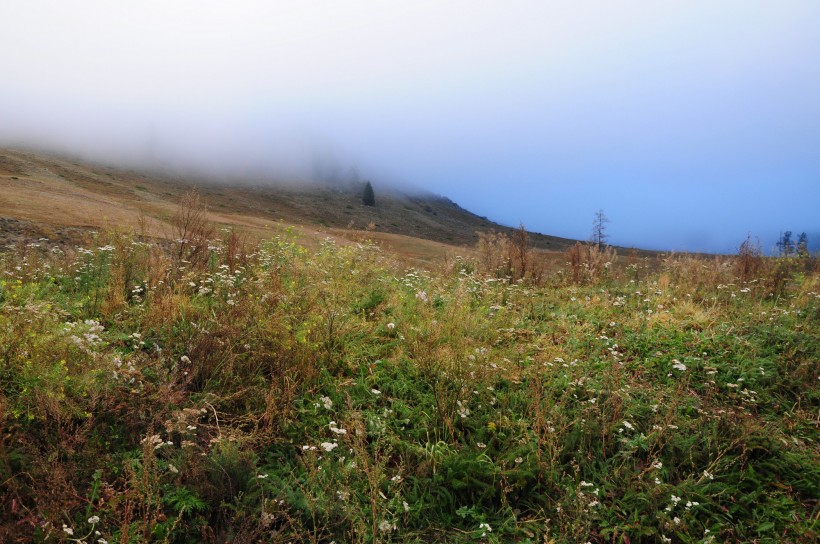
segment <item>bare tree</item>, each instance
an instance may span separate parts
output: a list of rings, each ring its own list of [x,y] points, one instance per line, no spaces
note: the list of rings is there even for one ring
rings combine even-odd
[[[606,232],[606,224],[610,222],[601,208],[594,217],[592,236],[591,241],[601,250],[606,244],[606,240],[610,237]]]

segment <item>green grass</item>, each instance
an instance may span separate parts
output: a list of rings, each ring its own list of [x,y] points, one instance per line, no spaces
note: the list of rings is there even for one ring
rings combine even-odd
[[[445,271],[404,270],[373,245],[324,246],[312,252],[281,236],[246,252],[227,255],[227,243],[213,242],[207,265],[194,269],[156,245],[109,232],[88,249],[67,254],[43,246],[4,256],[0,270],[0,541],[22,541],[195,542],[815,542],[818,536],[818,379],[820,375],[820,285],[816,273],[799,273],[794,262],[773,290],[764,276],[741,285],[728,268],[668,259],[656,270],[614,267],[575,285],[564,270],[531,285],[480,276],[478,264],[459,259]]]

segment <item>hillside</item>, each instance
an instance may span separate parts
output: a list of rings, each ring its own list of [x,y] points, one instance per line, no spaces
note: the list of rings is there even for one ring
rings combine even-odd
[[[445,197],[419,191],[415,193],[384,187],[375,182],[377,206],[363,206],[361,199],[361,186],[353,184],[264,184],[250,180],[220,183],[191,176],[124,169],[31,151],[0,149],[0,247],[25,238],[76,239],[84,230],[111,227],[134,229],[144,224],[152,236],[167,236],[171,231],[168,223],[182,194],[194,186],[198,187],[208,206],[211,220],[223,227],[236,227],[256,238],[269,236],[272,229],[281,224],[293,226],[309,243],[326,237],[339,238],[357,237],[364,228],[370,230],[368,236],[411,258],[429,260],[443,256],[457,248],[471,248],[477,243],[479,231],[510,232],[514,230],[471,213]],[[547,251],[562,251],[573,244],[574,240],[532,233],[529,240],[535,247]]]

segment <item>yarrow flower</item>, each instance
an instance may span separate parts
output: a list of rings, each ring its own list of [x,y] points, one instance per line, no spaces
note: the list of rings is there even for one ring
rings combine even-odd
[[[331,421],[329,424],[329,428],[333,433],[338,434],[347,434],[347,430],[342,428],[338,427],[335,421]]]
[[[673,359],[673,368],[680,371],[684,371],[688,368],[682,363],[676,359]]]

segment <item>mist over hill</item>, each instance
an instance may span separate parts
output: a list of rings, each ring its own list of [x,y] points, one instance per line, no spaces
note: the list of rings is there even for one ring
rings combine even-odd
[[[135,227],[143,216],[151,218],[158,224],[155,229],[159,234],[182,194],[196,186],[208,205],[212,218],[217,224],[246,228],[264,237],[264,226],[283,222],[287,224],[342,233],[369,229],[372,235],[387,234],[426,240],[449,246],[473,247],[480,232],[494,231],[510,233],[513,229],[472,213],[448,198],[425,190],[372,180],[376,202],[375,206],[365,206],[362,201],[365,178],[353,170],[344,175],[337,175],[338,169],[319,169],[314,180],[275,179],[270,177],[202,175],[187,169],[167,169],[155,164],[149,169],[124,168],[98,162],[88,162],[81,158],[26,150],[0,149],[0,215],[7,221],[0,228],[8,234],[43,224],[71,234],[82,228]],[[573,244],[574,240],[530,232],[532,246],[549,251],[562,251]],[[19,220],[33,226],[24,228]]]

